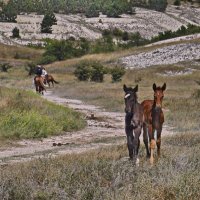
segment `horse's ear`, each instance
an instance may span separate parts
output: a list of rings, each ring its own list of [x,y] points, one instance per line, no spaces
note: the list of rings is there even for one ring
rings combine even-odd
[[[162,87],[162,91],[166,90],[166,83],[164,83]]]
[[[138,86],[137,84],[133,90],[134,92],[138,92]]]
[[[123,88],[124,92],[128,91],[127,90],[127,88],[125,84],[124,83]]]
[[[156,88],[157,88],[155,82],[153,85],[153,89],[155,92]]]

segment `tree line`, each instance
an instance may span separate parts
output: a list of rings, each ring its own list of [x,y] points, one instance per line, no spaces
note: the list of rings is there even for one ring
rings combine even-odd
[[[151,0],[147,1],[139,0],[11,0],[5,4],[4,1],[0,1],[1,12],[0,13],[0,21],[15,22],[17,14],[24,13],[28,13],[35,12],[38,14],[43,14],[47,12],[61,13],[66,14],[73,14],[82,13],[89,17],[95,17],[99,16],[100,11],[101,12],[109,17],[118,17],[122,14],[127,13],[133,13],[132,7],[135,6],[145,7],[159,11],[165,11],[167,4],[167,0]]]

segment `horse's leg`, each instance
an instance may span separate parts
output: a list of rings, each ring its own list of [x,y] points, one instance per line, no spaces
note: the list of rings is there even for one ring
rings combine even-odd
[[[36,85],[35,84],[36,92],[39,93],[39,87],[40,86]]]
[[[147,128],[148,130],[148,128],[146,124],[147,123],[143,123],[143,141],[145,145],[146,150],[147,158],[150,158],[150,154],[148,144],[148,139],[149,141],[148,137],[149,139],[148,132]]]
[[[52,85],[54,88],[54,81],[52,79]]]
[[[161,126],[157,131],[157,139],[156,143],[157,147],[157,153],[158,157],[160,157],[160,153],[161,141],[161,136],[162,128],[162,124]]]
[[[154,131],[155,131],[150,124],[148,127],[149,138],[150,140],[150,163],[153,164],[154,160],[154,155],[153,157],[154,153],[155,145],[156,145],[154,137]]]
[[[134,129],[135,137],[134,138],[133,145],[134,149],[134,153],[135,161],[138,166],[139,162],[138,155],[139,150],[140,142],[139,138],[141,134],[141,127],[136,127],[138,128]]]
[[[134,139],[133,134],[133,130],[132,126],[126,126],[126,130],[127,140],[127,145],[129,153],[129,156],[132,161],[133,158],[133,141]]]

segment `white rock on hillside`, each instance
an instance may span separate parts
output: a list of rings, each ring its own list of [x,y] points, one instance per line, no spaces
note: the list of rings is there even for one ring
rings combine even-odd
[[[191,43],[188,43],[184,44],[178,44],[156,49],[155,50],[126,57],[123,58],[119,60],[122,63],[128,68],[143,68],[156,65],[162,65],[178,63],[178,62],[191,60],[200,59],[200,44]]]

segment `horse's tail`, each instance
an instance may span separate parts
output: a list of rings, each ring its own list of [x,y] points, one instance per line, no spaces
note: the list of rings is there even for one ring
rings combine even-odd
[[[60,83],[53,78],[53,82],[57,84],[58,84]]]

